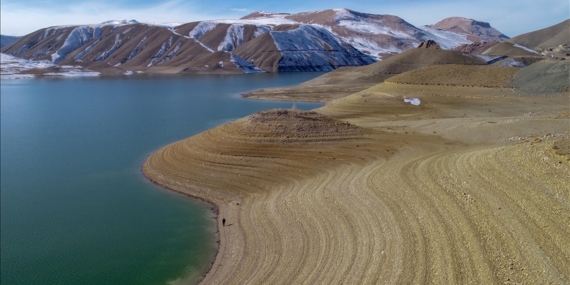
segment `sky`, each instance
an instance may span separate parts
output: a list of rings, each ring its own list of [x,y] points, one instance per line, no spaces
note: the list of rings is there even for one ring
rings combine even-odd
[[[225,19],[236,19],[256,11],[294,13],[335,8],[346,8],[364,13],[397,15],[415,26],[433,24],[447,17],[458,16],[488,22],[495,28],[510,37],[540,29],[559,23],[569,18],[570,12],[570,1],[566,0],[432,0],[377,0],[373,1],[363,0],[336,0],[318,1],[298,0],[276,1],[246,0],[237,1],[221,0],[170,0],[166,1],[150,0],[78,0],[74,1],[62,0],[0,0],[0,34],[22,36],[48,26],[92,24],[99,23],[109,20],[134,19],[140,22],[151,23],[170,23],[174,22],[185,23],[202,20]]]

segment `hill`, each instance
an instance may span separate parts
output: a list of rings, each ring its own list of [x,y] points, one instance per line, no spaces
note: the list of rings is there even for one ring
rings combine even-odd
[[[520,35],[508,40],[508,42],[515,44],[521,45],[534,50],[540,51],[544,51],[562,45],[570,46],[570,36],[569,32],[570,28],[570,19],[560,23],[546,28],[531,32]]]
[[[472,21],[471,26],[476,28],[456,32],[428,27],[416,27],[397,16],[362,13],[346,9],[331,9],[320,11],[306,12],[294,14],[255,12],[238,20],[213,20],[187,23],[177,26],[140,23],[134,20],[107,21],[99,24],[71,26],[57,26],[45,28],[27,35],[3,47],[0,52],[30,60],[48,60],[61,65],[78,65],[104,73],[127,73],[138,72],[161,73],[237,73],[295,71],[328,71],[347,66],[362,66],[415,47],[422,41],[434,40],[444,49],[450,49],[471,42],[484,34],[490,35],[499,34],[487,23]]]
[[[465,65],[486,65],[485,60],[473,55],[468,54],[455,51],[436,49],[416,48],[417,49],[408,50],[385,60],[365,66],[338,69],[306,82],[298,86],[285,88],[267,89],[252,92],[244,95],[244,97],[251,98],[261,98],[285,100],[289,100],[328,101],[335,98],[339,98],[359,91],[382,82],[388,78],[405,72],[427,66],[438,65],[456,64]]]
[[[520,70],[514,77],[512,84],[522,90],[540,92],[557,92],[570,91],[570,61],[550,60],[545,60],[533,64]]]
[[[519,70],[519,68],[481,65],[467,65],[449,64],[447,65],[439,65],[424,67],[403,73],[390,78],[385,81],[388,83],[411,84],[420,85],[435,85],[456,86],[475,87],[498,88],[508,88],[512,87],[510,83],[514,76]]]
[[[427,26],[434,29],[447,31],[465,35],[467,40],[477,43],[491,41],[503,41],[510,38],[492,27],[489,23],[461,17],[449,17],[433,25]]]
[[[275,13],[255,12],[242,18],[246,20],[256,20],[279,19],[307,24],[313,24],[325,27],[344,41],[365,53],[379,58],[383,58],[416,47],[420,42],[430,40],[436,41],[445,49],[451,49],[463,44],[488,40],[502,41],[508,38],[493,28],[488,23],[465,19],[465,23],[470,21],[471,28],[459,30],[442,29],[437,25],[416,27],[399,17],[392,15],[379,15],[359,12],[348,9],[329,9],[320,11],[306,12],[294,14]]]
[[[541,54],[533,50],[523,46],[509,42],[504,42],[494,45],[483,52],[482,54],[487,55],[496,55],[517,56],[541,56]]]

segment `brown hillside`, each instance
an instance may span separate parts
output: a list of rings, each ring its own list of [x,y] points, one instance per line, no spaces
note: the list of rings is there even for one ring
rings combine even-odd
[[[199,38],[197,39],[200,41],[205,45],[209,47],[214,50],[217,50],[217,48],[222,41],[223,41],[227,31],[230,26],[230,24],[218,24],[214,29],[206,33]]]
[[[406,51],[382,61],[366,66],[336,70],[303,84],[303,85],[308,86],[345,83],[342,79],[347,73],[357,75],[348,77],[346,81],[354,82],[356,80],[361,82],[380,83],[386,79],[393,76],[404,72],[431,65],[450,64],[479,65],[485,65],[484,61],[476,57],[461,53],[461,52],[437,49],[427,49],[419,48]]]
[[[460,17],[449,17],[433,25],[430,25],[431,28],[454,32],[467,35],[467,39],[474,42],[493,41],[502,41],[510,38],[492,27],[489,23]]]
[[[175,30],[176,32],[185,36],[188,36],[189,34],[200,22],[190,22],[192,23],[188,23],[175,27]]]
[[[382,61],[366,66],[340,68],[297,86],[285,88],[266,89],[246,94],[243,97],[252,98],[272,98],[275,100],[297,100],[326,102],[332,99],[339,98],[362,90],[379,83],[395,75],[426,66],[446,64],[477,65],[485,65],[486,62],[474,56],[455,51],[436,49],[425,49],[411,49]]]
[[[249,62],[253,60],[255,65],[264,70],[270,72],[274,72],[278,70],[278,64],[282,57],[282,55],[275,44],[273,37],[268,33],[266,33],[238,47],[231,52],[235,54]]]
[[[548,60],[543,60],[545,61],[538,62],[520,70],[514,77],[512,84],[517,87],[523,90],[547,92],[555,92],[570,91],[570,61]]]
[[[515,47],[513,43],[508,42],[504,42],[493,46],[483,52],[483,54],[488,55],[496,55],[519,56],[539,56],[539,54],[528,51],[518,47]]]
[[[465,44],[453,49],[454,50],[466,53],[481,54],[486,50],[499,43],[501,43],[497,41],[491,41],[487,42],[481,42],[469,44]]]
[[[518,44],[529,48],[542,51],[543,50],[561,45],[570,45],[570,18],[560,23],[537,31],[531,32],[514,37],[507,41],[514,44]]]
[[[510,83],[515,73],[520,69],[511,67],[483,66],[449,64],[451,65],[440,65],[425,67],[410,71],[390,78],[385,82],[407,84],[432,85],[447,85],[456,86],[479,87],[491,87],[498,88],[511,87]]]

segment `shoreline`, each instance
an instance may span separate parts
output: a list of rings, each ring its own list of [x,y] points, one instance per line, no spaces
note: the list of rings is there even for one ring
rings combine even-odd
[[[222,241],[219,224],[219,218],[220,206],[215,202],[199,196],[189,193],[171,188],[164,184],[161,184],[148,175],[144,170],[144,163],[140,171],[147,180],[153,184],[162,188],[168,191],[172,191],[179,194],[183,195],[192,199],[198,200],[210,206],[209,210],[213,213],[213,217],[216,222],[216,242],[215,240],[216,247],[216,251],[212,260],[211,265],[206,272],[202,274],[198,280],[197,284],[200,284],[206,276],[212,269],[215,263],[218,258],[220,249],[220,245]]]
[[[495,236],[506,235],[512,221],[494,212],[507,206],[475,202],[496,199],[506,199],[515,203],[524,197],[507,184],[481,192],[449,193],[441,190],[458,186],[446,176],[429,188],[432,197],[417,191],[425,186],[400,177],[402,172],[415,178],[416,171],[410,172],[408,165],[414,165],[425,174],[416,178],[420,181],[439,176],[430,175],[430,163],[458,158],[476,157],[482,162],[469,166],[478,171],[487,171],[486,160],[499,153],[505,160],[494,160],[493,168],[512,160],[512,167],[537,171],[529,151],[543,153],[544,140],[568,138],[570,134],[563,135],[568,119],[562,104],[569,99],[563,96],[544,97],[540,95],[532,97],[506,94],[501,90],[483,88],[422,86],[386,84],[334,101],[319,109],[319,113],[349,122],[382,135],[368,138],[373,144],[358,140],[334,147],[329,142],[307,146],[294,144],[290,154],[281,153],[284,149],[272,139],[270,144],[261,142],[258,127],[274,126],[272,122],[262,121],[252,125],[255,116],[250,116],[168,145],[152,153],[143,164],[142,171],[148,180],[164,188],[207,202],[217,209],[216,224],[219,243],[212,265],[201,278],[198,284],[218,284],[262,281],[281,283],[351,280],[358,283],[383,283],[397,280],[415,283],[425,281],[426,275],[414,275],[430,265],[445,270],[445,263],[437,263],[440,258],[451,258],[461,263],[475,263],[496,272],[482,275],[471,270],[461,273],[463,280],[498,281],[509,272],[500,267],[505,260],[491,258],[494,252],[518,248],[510,254],[532,263],[541,262],[532,248],[519,248],[506,239],[501,242]],[[338,264],[352,268],[386,269],[382,274],[360,275],[345,275],[320,261],[319,256],[330,256],[322,260],[333,260],[335,250],[329,246],[342,243],[339,254],[352,257]],[[466,239],[447,235],[445,239],[430,241],[430,234],[420,236],[432,245],[416,246],[407,238],[425,230],[440,231],[446,223],[469,233]],[[388,254],[391,260],[407,260],[415,255],[431,257],[411,269],[396,261],[392,269],[372,256]],[[429,201],[432,220],[427,224],[417,224],[409,213],[399,218],[399,207],[417,215],[423,211],[425,201]],[[421,106],[402,103],[400,92],[408,93],[420,89]],[[242,178],[266,163],[273,168],[263,168],[262,176],[269,176],[269,184],[262,184],[256,177]],[[407,246],[405,250],[393,250],[386,253],[378,245],[389,244],[392,238]],[[462,257],[445,255],[449,242],[465,251]],[[267,158],[257,158],[245,150],[255,149],[261,145]],[[489,220],[499,227],[491,230],[471,226]],[[515,241],[543,245],[544,239],[532,241],[521,234]],[[380,235],[369,229],[371,220],[387,233]],[[483,216],[470,217],[469,207],[479,207]],[[226,217],[234,227],[220,227],[220,216]],[[169,162],[156,169],[149,163],[153,159]],[[517,213],[514,220],[525,225],[520,231],[532,231],[524,220],[519,220]],[[197,173],[185,168],[177,169],[185,163],[193,163]],[[559,252],[549,251],[548,255],[559,264]],[[386,191],[376,183],[391,185],[397,192]],[[481,176],[502,174],[505,170],[498,168]],[[390,269],[412,274],[407,277],[398,277]],[[235,126],[254,131],[257,136],[250,136]],[[503,139],[515,136],[527,137],[518,142]],[[355,228],[341,235],[336,231],[344,227]],[[452,269],[437,278],[458,274]],[[361,248],[356,244],[376,244],[373,248]],[[540,98],[531,112],[526,111],[529,105]],[[476,173],[452,168],[461,175]],[[541,202],[542,211],[551,214],[547,205]],[[376,210],[384,207],[385,215],[375,215]],[[516,280],[522,281],[523,271],[517,271]],[[566,171],[562,160],[556,171]],[[533,190],[533,197],[543,197],[543,193]],[[341,214],[349,208],[359,214]],[[548,280],[560,280],[549,271]],[[320,268],[325,276],[310,273]],[[510,212],[527,211],[509,206]],[[535,219],[542,219],[534,212],[527,212]],[[479,242],[495,242],[480,248]],[[529,128],[541,130],[530,136]],[[547,178],[540,178],[539,183],[547,183]],[[480,240],[475,236],[484,236],[489,240]],[[484,177],[473,182],[483,183]],[[327,198],[337,202],[330,205]],[[557,270],[570,271],[563,266]],[[381,176],[378,181],[368,179]],[[440,202],[447,207],[436,207]],[[394,235],[389,240],[384,234]],[[525,252],[524,258],[518,251]]]

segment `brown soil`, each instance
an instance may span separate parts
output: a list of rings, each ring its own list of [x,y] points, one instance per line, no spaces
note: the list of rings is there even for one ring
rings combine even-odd
[[[499,43],[498,41],[490,41],[486,42],[478,42],[470,44],[465,44],[453,49],[454,50],[467,53],[480,54],[481,54],[486,50]]]
[[[566,139],[555,142],[552,147],[554,151],[557,155],[559,155],[562,160],[560,162],[563,160],[567,160],[565,161],[570,162],[570,139]]]
[[[570,283],[570,194],[568,182],[570,164],[561,159],[570,137],[568,112],[569,96],[561,94],[522,93],[504,89],[388,84],[381,84],[330,103],[314,112],[291,110],[270,110],[227,124],[163,148],[151,155],[142,169],[150,179],[169,188],[214,202],[219,207],[219,216],[227,220],[225,228],[220,224],[220,247],[215,263],[203,280],[203,284],[560,284]],[[405,96],[419,98],[422,104],[416,107],[402,101]]]
[[[464,86],[477,87],[500,88],[507,88],[512,87],[510,84],[514,76],[520,69],[512,67],[485,66],[469,65],[453,65],[439,65],[426,67],[414,70],[390,78],[385,82],[394,83],[409,84],[432,85]]]

